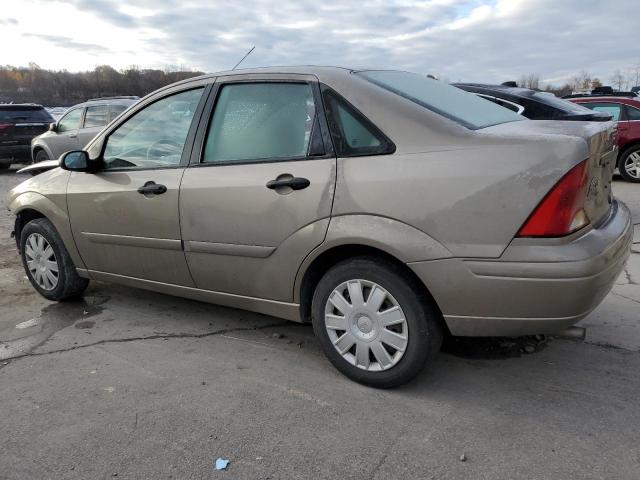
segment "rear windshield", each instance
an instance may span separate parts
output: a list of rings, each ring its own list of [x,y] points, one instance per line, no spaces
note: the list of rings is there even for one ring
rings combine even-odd
[[[581,114],[588,113],[590,112],[585,112],[590,109],[588,109],[575,103],[570,102],[566,100],[561,99],[557,97],[553,94],[549,92],[536,92],[532,94],[532,98],[563,111],[566,112]]]
[[[27,122],[48,123],[53,122],[53,119],[47,111],[43,108],[22,108],[0,107],[0,122],[5,122],[16,123]]]
[[[363,71],[355,73],[375,84],[412,101],[434,112],[457,122],[470,129],[478,129],[509,122],[525,120],[525,117],[485,99],[440,81],[432,79],[422,75],[407,72],[395,71]]]

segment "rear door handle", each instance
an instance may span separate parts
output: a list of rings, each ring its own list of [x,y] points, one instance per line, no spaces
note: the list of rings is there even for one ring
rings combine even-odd
[[[294,190],[300,190],[305,188],[309,186],[310,182],[307,178],[299,177],[292,177],[288,175],[280,175],[277,179],[271,180],[266,184],[267,188],[272,189],[276,189],[280,188],[289,187]]]
[[[150,195],[157,195],[165,193],[167,191],[167,187],[161,184],[157,184],[153,181],[148,181],[142,186],[137,189],[138,193],[145,195],[145,196]]]

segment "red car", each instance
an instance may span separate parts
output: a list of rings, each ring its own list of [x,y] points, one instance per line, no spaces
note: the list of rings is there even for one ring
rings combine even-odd
[[[640,183],[640,97],[633,98],[609,96],[586,96],[588,97],[572,98],[568,100],[594,110],[611,113],[618,126],[618,141],[619,153],[617,163],[618,170],[623,178],[628,181]]]

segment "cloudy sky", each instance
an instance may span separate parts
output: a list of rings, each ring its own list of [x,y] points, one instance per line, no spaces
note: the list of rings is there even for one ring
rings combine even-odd
[[[117,68],[131,66],[162,68],[177,66],[210,72],[231,68],[251,46],[256,45],[256,49],[242,67],[302,64],[397,68],[436,74],[451,80],[484,81],[504,81],[535,72],[546,82],[561,83],[583,69],[608,82],[616,69],[624,70],[640,63],[640,45],[637,35],[640,18],[640,0],[366,0],[337,2],[326,0],[226,0],[192,1],[170,0],[3,0],[0,18],[0,63],[21,66],[34,62],[46,69],[89,70],[99,64],[109,64]]]

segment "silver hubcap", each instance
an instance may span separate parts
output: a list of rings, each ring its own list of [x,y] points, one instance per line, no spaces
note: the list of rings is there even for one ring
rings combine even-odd
[[[336,349],[345,360],[359,368],[370,371],[381,371],[391,368],[399,362],[405,352],[408,342],[408,326],[403,310],[393,296],[378,284],[365,280],[358,279],[344,282],[331,292],[325,308],[325,326],[330,339]]]
[[[46,239],[41,235],[37,233],[32,233],[27,239],[25,245],[25,256],[28,270],[39,287],[45,290],[53,290],[58,283],[59,275],[59,267],[53,249]]]
[[[624,167],[627,174],[636,179],[640,179],[640,152],[636,151],[628,155],[625,161]]]

